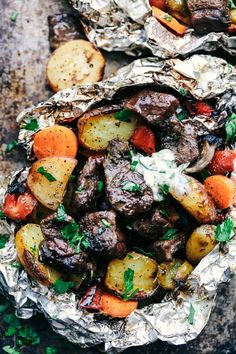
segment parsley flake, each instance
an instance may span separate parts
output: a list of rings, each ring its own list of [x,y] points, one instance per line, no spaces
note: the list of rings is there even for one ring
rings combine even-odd
[[[32,252],[34,257],[36,256],[37,250],[37,246],[35,242],[34,245],[34,246],[30,248]]]
[[[0,219],[2,219],[6,218],[6,216],[3,211],[0,210]]]
[[[99,180],[97,186],[98,192],[101,193],[104,189],[104,182],[101,180]]]
[[[139,289],[137,287],[132,293],[130,292],[134,289],[133,288],[134,270],[133,270],[129,268],[124,272],[124,290],[123,299],[126,301],[130,299],[136,295],[138,293]]]
[[[133,250],[139,253],[139,254],[143,254],[145,256],[153,258],[154,257],[154,253],[150,252],[147,252],[142,249],[138,247],[133,247]]]
[[[185,95],[186,94],[186,90],[182,87],[181,86],[178,90],[180,94]]]
[[[166,15],[163,17],[167,22],[171,22],[173,18],[171,15]]]
[[[180,122],[187,118],[187,112],[182,110],[181,112],[177,113],[177,118]]]
[[[177,237],[178,235],[178,230],[174,228],[170,228],[172,229],[167,230],[164,235],[159,239],[161,240],[171,240]]]
[[[14,140],[13,141],[8,144],[7,143],[6,152],[8,153],[12,151],[12,150],[18,146],[18,141]]]
[[[132,162],[130,168],[131,172],[134,172],[135,171],[138,164],[138,162],[139,161],[135,160],[133,161]]]
[[[0,305],[0,314],[3,314],[9,307],[10,306],[9,303],[5,302],[7,303],[1,304]]]
[[[118,120],[124,122],[131,122],[131,118],[133,114],[130,110],[126,109],[123,109],[119,111],[114,114],[114,117]]]
[[[227,242],[229,241],[231,237],[233,232],[234,226],[233,222],[230,217],[227,217],[223,223],[218,225],[217,226],[215,236],[216,241],[221,242]]]
[[[40,166],[37,171],[38,172],[45,177],[46,177],[46,178],[49,182],[53,182],[56,181],[56,178],[51,174],[42,166]]]
[[[67,241],[68,241],[71,247],[75,249],[78,254],[81,250],[81,246],[83,246],[85,250],[86,249],[89,247],[89,242],[87,239],[87,235],[79,230],[79,225],[75,222],[70,222],[61,229],[61,233],[63,238]]]
[[[164,185],[160,187],[162,191],[163,194],[168,194],[169,192],[169,187],[170,189],[169,185],[165,184]]]
[[[138,184],[128,180],[126,181],[125,181],[121,183],[121,187],[124,191],[128,191],[130,192],[139,194],[143,193],[143,191],[142,187]]]
[[[0,249],[3,249],[8,241],[9,238],[8,235],[4,234],[0,234]]]
[[[78,192],[82,192],[83,191],[83,187],[82,186],[78,186],[77,190]]]
[[[61,222],[64,221],[67,215],[64,207],[61,203],[58,207],[57,212],[57,218],[56,216],[57,221]]]
[[[75,282],[66,282],[59,278],[53,283],[52,287],[57,294],[63,294],[67,292],[67,291],[75,286]]]
[[[235,137],[236,133],[236,114],[233,113],[227,120],[225,124],[226,136],[226,142],[228,142],[233,138]]]
[[[167,210],[162,208],[163,209],[159,209],[160,215],[161,213],[161,216],[165,217],[169,217],[168,211]]]
[[[16,348],[12,347],[11,348],[8,344],[7,346],[2,347],[3,351],[9,354],[20,354],[20,353]]]
[[[190,309],[188,317],[188,323],[192,325],[193,325],[194,321],[195,311],[196,313],[195,309],[191,303],[190,304]]]
[[[45,354],[57,354],[57,348],[51,346],[47,346],[49,347],[46,347],[45,352]]]
[[[37,131],[39,129],[39,125],[37,119],[36,119],[32,117],[22,128],[26,130],[33,131]]]
[[[13,11],[12,16],[11,14],[10,19],[12,22],[16,22],[16,20],[19,14],[18,11],[14,10],[16,11]]]
[[[70,175],[69,180],[69,182],[74,182],[75,180],[75,175]]]
[[[101,219],[101,221],[106,228],[110,228],[111,227],[111,223],[110,223],[105,219]]]

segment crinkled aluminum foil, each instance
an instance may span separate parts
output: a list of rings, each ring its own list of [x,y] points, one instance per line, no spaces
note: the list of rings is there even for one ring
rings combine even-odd
[[[134,0],[130,1],[124,0],[69,0],[73,7],[79,12],[84,29],[88,39],[98,47],[110,51],[123,51],[128,54],[135,55],[140,54],[149,49],[156,56],[163,58],[172,58],[180,55],[185,56],[195,53],[200,50],[210,52],[219,48],[223,48],[231,54],[236,55],[236,36],[231,37],[225,33],[218,33],[212,32],[205,35],[197,35],[192,28],[188,29],[183,37],[179,37],[172,33],[162,25],[152,16],[151,9],[148,0]]]
[[[230,272],[236,272],[236,240],[235,236],[228,244],[228,254],[221,253],[218,246],[206,257],[199,264],[188,279],[188,291],[177,291],[165,297],[163,302],[150,305],[133,313],[126,320],[103,319],[98,315],[89,313],[80,309],[75,294],[71,293],[60,295],[56,295],[49,289],[31,280],[24,270],[19,270],[11,266],[17,261],[14,240],[15,223],[9,224],[4,220],[0,222],[0,233],[9,234],[9,241],[4,249],[0,250],[0,288],[14,303],[19,317],[28,318],[36,311],[44,313],[54,330],[65,337],[70,341],[85,347],[103,343],[106,351],[120,351],[128,347],[147,344],[158,339],[174,344],[183,344],[195,338],[201,331],[207,323],[215,298],[218,284],[230,279]],[[161,87],[170,87],[186,95],[190,93],[195,97],[201,99],[218,96],[219,115],[224,115],[236,108],[233,104],[234,100],[236,80],[236,70],[221,59],[203,55],[195,55],[186,60],[172,59],[165,62],[154,58],[141,59],[120,70],[117,75],[104,82],[64,90],[56,94],[49,100],[21,113],[18,118],[20,127],[29,115],[37,117],[40,127],[50,126],[56,123],[66,122],[79,116],[93,105],[105,99],[110,100],[123,89],[132,86],[147,84],[157,85]],[[21,128],[18,140],[31,151],[32,133]],[[191,303],[196,310],[193,326],[187,322]],[[198,120],[208,131],[215,128],[199,115]],[[23,170],[16,174],[19,178],[26,178],[27,170]],[[0,186],[2,198],[6,187],[6,178]],[[233,216],[236,226],[236,211],[232,210]]]

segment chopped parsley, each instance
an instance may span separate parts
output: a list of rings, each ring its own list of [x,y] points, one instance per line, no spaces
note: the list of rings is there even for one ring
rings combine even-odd
[[[133,249],[134,251],[144,255],[148,257],[154,258],[152,257],[154,257],[154,253],[150,252],[147,252],[142,249],[138,247],[133,247]]]
[[[130,168],[131,172],[134,172],[135,171],[138,164],[138,162],[139,161],[135,160],[133,161],[132,162]]]
[[[79,193],[83,191],[83,187],[82,186],[78,186],[77,190]]]
[[[229,0],[228,2],[230,10],[232,10],[236,8],[236,7],[233,0]]]
[[[62,222],[63,220],[64,222],[67,215],[64,207],[61,203],[58,207],[57,212],[57,218],[56,216],[57,221]]]
[[[133,291],[132,292],[133,288],[134,270],[133,270],[129,268],[124,272],[124,291],[123,298],[125,301],[130,299],[136,295],[138,293],[139,289],[137,288]]]
[[[188,318],[188,323],[192,325],[193,325],[194,321],[195,311],[196,313],[195,309],[191,303],[190,304],[190,308]]]
[[[180,122],[187,118],[187,112],[183,110],[178,113],[177,114],[177,118]]]
[[[32,252],[34,257],[36,256],[37,251],[37,247],[36,242],[33,247],[30,248]]]
[[[75,286],[75,282],[66,282],[59,278],[53,283],[52,287],[57,294],[63,294],[67,292],[67,291]]]
[[[121,110],[117,112],[115,112],[114,117],[118,120],[124,122],[131,122],[131,120],[133,113],[129,110],[124,108],[124,109]]]
[[[221,242],[228,242],[230,239],[233,232],[234,226],[233,222],[230,217],[227,217],[223,223],[218,225],[217,226],[215,236],[216,241]]]
[[[182,87],[181,86],[178,90],[180,94],[185,95],[186,94],[186,90]]]
[[[26,130],[33,131],[37,131],[39,129],[39,125],[37,119],[36,119],[32,117],[22,128]]]
[[[110,228],[111,227],[111,223],[110,223],[105,219],[101,219],[101,221],[106,228]]]
[[[45,177],[46,177],[49,182],[53,182],[56,181],[56,178],[51,174],[42,166],[40,166],[37,171],[38,172]]]
[[[75,175],[70,175],[69,180],[69,182],[74,182],[75,180]]]
[[[13,11],[12,16],[11,14],[10,19],[12,22],[16,22],[16,20],[19,14],[18,11],[14,10],[16,11]]]
[[[104,182],[101,180],[99,180],[97,186],[98,192],[101,193],[104,189]]]
[[[51,346],[47,346],[49,347],[46,347],[45,352],[45,354],[57,354],[57,348]]]
[[[20,354],[20,353],[16,348],[12,347],[11,347],[8,345],[3,347],[2,348],[5,353],[12,354]]]
[[[169,192],[169,187],[170,189],[169,185],[165,184],[164,185],[160,187],[162,191],[163,194],[168,194]]]
[[[226,123],[225,122],[226,138],[226,142],[228,142],[233,138],[235,137],[236,133],[236,114],[233,113],[229,118],[228,116]]]
[[[3,249],[8,241],[9,238],[8,235],[4,234],[0,234],[0,249]]]
[[[128,253],[127,255],[128,259],[133,259],[134,257],[133,258],[132,254]]]
[[[0,314],[3,314],[9,307],[9,303],[5,302],[7,303],[1,304],[0,305]]]
[[[18,141],[14,140],[13,141],[8,144],[7,143],[6,152],[10,152],[15,148],[18,146]]]
[[[169,229],[165,232],[165,234],[159,239],[162,240],[171,240],[177,237],[179,232],[178,231],[177,229],[173,228]]]
[[[171,15],[166,15],[163,17],[167,22],[171,22],[173,18]]]
[[[128,191],[130,192],[139,194],[143,193],[143,191],[142,187],[138,184],[128,180],[126,181],[125,181],[121,183],[121,187],[124,191]]]
[[[14,262],[9,265],[13,268],[20,269],[22,268],[22,264],[17,262]]]
[[[161,215],[161,216],[165,217],[169,217],[168,211],[166,209],[162,208],[160,209],[159,210],[159,211]]]
[[[2,210],[0,210],[0,219],[2,219],[6,218],[6,216]]]
[[[87,249],[89,247],[89,243],[87,239],[87,235],[79,230],[79,225],[75,222],[69,222],[68,224],[64,226],[61,230],[62,237],[67,241],[68,241],[71,247],[75,249],[78,254],[81,250],[81,246],[83,246],[84,249]]]
[[[21,328],[20,329],[17,334],[19,338],[17,339],[17,343],[19,346],[28,345],[36,345],[40,343],[40,338],[37,333],[37,332],[32,329],[31,327],[25,326]]]

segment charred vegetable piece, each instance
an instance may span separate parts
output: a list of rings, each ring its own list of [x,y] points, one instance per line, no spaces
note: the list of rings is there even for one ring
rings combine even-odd
[[[17,232],[15,241],[16,243],[16,248],[19,259],[25,269],[34,279],[47,286],[49,286],[55,282],[61,276],[58,272],[51,268],[41,263],[38,258],[39,254],[39,244],[45,239],[39,225],[33,224],[26,224]]]
[[[185,0],[168,0],[166,1],[168,9],[184,14],[186,14],[188,10],[187,7],[187,5]]]
[[[112,140],[109,145],[109,154],[104,163],[105,176],[106,180],[106,191],[107,197],[110,203],[115,210],[127,216],[130,216],[148,211],[150,209],[153,202],[153,193],[150,187],[147,186],[142,175],[136,171],[131,171],[131,164],[129,155],[130,149],[128,143],[117,140]]]
[[[182,233],[178,233],[176,234],[172,236],[175,236],[171,239],[161,240],[155,241],[149,248],[154,254],[158,262],[171,261],[173,257],[176,253],[184,248],[186,242],[186,238],[184,234]]]
[[[161,122],[174,113],[179,105],[178,99],[172,95],[163,93],[156,92],[151,90],[142,90],[125,101],[125,107],[137,114],[141,115],[143,119],[144,119],[150,124],[156,126],[160,125]]]
[[[164,262],[159,265],[158,266],[158,280],[161,286],[165,289],[172,290],[176,287],[178,281],[179,282],[184,282],[192,271],[194,269],[193,268],[190,263],[177,259],[172,260],[174,261],[168,262]]]
[[[34,138],[33,149],[34,153],[39,160],[46,157],[59,156],[63,156],[75,158],[77,152],[78,146],[78,142],[76,137],[72,130],[63,126],[58,125],[54,125],[54,126],[46,128],[42,130],[35,134]]]
[[[189,176],[185,176],[186,179],[184,188],[177,188],[177,186],[172,186],[169,191],[172,196],[192,215],[195,219],[201,223],[207,223],[212,222],[216,220],[217,216],[216,208],[212,199],[210,195],[209,195],[204,187],[199,181],[194,178]]]
[[[80,306],[90,311],[97,312],[99,312],[100,311],[102,306],[101,302],[101,298],[102,294],[101,290],[97,285],[93,285],[88,289],[83,297],[80,301]]]
[[[151,154],[156,151],[156,147],[155,136],[151,129],[144,125],[141,125],[136,128],[130,140],[133,145],[138,149],[140,149],[145,152],[149,155],[153,155]]]
[[[165,11],[167,7],[166,2],[165,0],[150,0],[149,2],[151,6],[157,7],[158,8],[164,11]]]
[[[209,171],[213,174],[225,174],[233,171],[234,169],[234,164],[236,161],[236,151],[234,150],[225,150],[221,151],[216,151],[213,158],[211,162],[208,166]]]
[[[28,215],[32,214],[32,213],[34,209],[37,204],[37,200],[33,197],[33,195],[27,192],[26,192],[22,194],[7,194],[6,198],[5,199],[3,211],[5,215],[11,219],[16,220],[25,220]]]
[[[210,253],[217,243],[215,239],[216,227],[215,225],[202,225],[193,231],[193,232],[189,238],[186,245],[186,254],[187,258],[191,263],[195,264],[199,263],[201,259],[205,257],[208,253]]]
[[[109,142],[113,139],[118,138],[122,140],[129,140],[135,130],[136,126],[137,117],[133,114],[129,112],[128,116],[124,115],[120,119],[119,117],[121,116],[116,114],[119,113],[120,106],[117,105],[107,106],[101,108],[95,109],[84,114],[78,121],[78,129],[79,133],[78,137],[80,142],[82,146],[91,150],[98,151],[107,149]]]
[[[221,175],[215,175],[209,177],[205,179],[204,184],[205,187],[216,203],[221,209],[225,209],[235,204],[236,200],[236,185],[234,181],[225,176]]]
[[[135,301],[124,301],[121,299],[111,294],[107,293],[103,293],[101,297],[101,312],[108,316],[116,318],[125,318],[129,316],[137,307],[139,302]]]
[[[132,252],[127,254],[127,255],[123,260],[115,259],[110,262],[108,266],[107,271],[105,282],[106,286],[112,291],[116,292],[120,297],[126,295],[126,299],[133,294],[132,299],[140,299],[152,296],[156,291],[158,286],[157,273],[157,265],[156,261],[152,259],[136,252]]]
[[[155,7],[152,7],[153,15],[159,22],[163,24],[169,29],[173,31],[178,34],[178,35],[183,36],[188,27],[182,24],[181,24],[173,17],[166,12],[163,11]]]
[[[67,184],[70,177],[77,163],[77,160],[67,157],[48,157],[37,161],[33,164],[31,168],[27,179],[27,183],[29,188],[36,199],[40,202],[46,207],[52,210],[56,210],[63,200],[66,189]]]

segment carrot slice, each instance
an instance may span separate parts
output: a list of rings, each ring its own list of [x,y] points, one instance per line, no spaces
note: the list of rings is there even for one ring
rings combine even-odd
[[[125,318],[137,308],[138,302],[136,301],[124,301],[121,299],[115,296],[108,293],[104,293],[101,297],[101,311],[105,314],[112,317],[119,318]]]
[[[33,150],[37,158],[40,159],[47,157],[60,156],[70,157],[75,158],[77,152],[78,146],[78,142],[76,136],[71,129],[64,127],[65,126],[54,125],[54,126],[46,128],[36,133],[34,139]]]
[[[207,178],[204,182],[205,188],[206,188],[208,192],[212,197],[220,208],[223,209],[227,208],[231,206],[235,203],[236,199],[236,184],[232,180],[225,176],[221,175],[215,175]]]
[[[179,23],[176,19],[167,13],[158,8],[153,6],[152,8],[153,14],[154,17],[160,22],[166,26],[170,29],[177,33],[177,34],[182,35],[184,34],[188,27]]]

